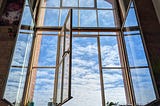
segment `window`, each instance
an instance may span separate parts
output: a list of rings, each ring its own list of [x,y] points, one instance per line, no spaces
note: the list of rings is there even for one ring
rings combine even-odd
[[[37,20],[35,27],[35,32],[32,30],[21,29],[18,36],[12,63],[5,93],[5,97],[9,102],[18,104],[22,103],[26,104],[29,102],[34,102],[35,106],[59,105],[68,106],[104,106],[108,103],[114,103],[120,105],[145,105],[157,99],[156,96],[150,65],[146,54],[145,45],[142,38],[143,37],[141,33],[134,8],[134,3],[130,3],[131,5],[122,28],[119,21],[120,19],[117,6],[118,2],[114,0],[42,0],[40,4]],[[33,25],[31,14],[29,16],[29,6],[26,5],[21,25],[29,27]],[[10,89],[12,89],[13,94],[11,94]]]
[[[141,34],[140,29],[138,25],[137,18],[135,12],[133,3],[131,3],[131,7],[129,9],[128,15],[126,19],[126,21],[124,25],[124,38],[128,60],[129,67],[129,71],[128,71],[131,76],[131,80],[133,88],[131,89],[133,90],[135,99],[136,105],[145,105],[156,99],[156,96],[153,81],[151,74],[151,70],[149,66],[148,61],[144,47],[144,43],[142,39],[143,36]]]

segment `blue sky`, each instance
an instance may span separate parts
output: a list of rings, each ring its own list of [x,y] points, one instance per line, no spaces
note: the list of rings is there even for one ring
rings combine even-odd
[[[63,106],[100,106],[101,102],[101,94],[100,81],[99,68],[98,57],[97,38],[77,37],[73,37],[73,41],[72,43],[73,47],[72,52],[73,52],[72,65],[72,94],[73,98]],[[125,93],[122,70],[120,69],[103,69],[103,73],[105,92],[105,98],[106,102],[108,101],[119,102],[119,104],[126,104]],[[53,96],[53,88],[55,69],[37,69],[37,78],[34,95],[33,101],[35,102],[35,106],[45,106],[50,101]],[[139,69],[131,69],[131,73],[136,97],[137,103],[142,104],[155,99],[151,80],[150,75],[148,68],[143,68]],[[104,36],[100,37],[102,64],[103,67],[121,67],[118,45],[117,38],[113,33],[107,33],[113,36]],[[130,35],[124,37],[130,66],[148,66],[146,59],[140,34],[132,35],[131,37],[131,33],[134,34],[138,32],[131,32],[127,35]],[[88,27],[92,26],[95,27],[99,26],[106,27],[115,27],[115,24],[112,10],[98,10],[98,19],[99,25],[97,25],[96,10],[80,10],[80,26],[84,27]],[[40,55],[38,63],[38,66],[56,66],[57,42],[57,36],[42,36]],[[19,34],[18,40],[17,42],[13,60],[11,65],[27,65],[27,61],[30,55],[25,55],[26,52],[31,50],[25,48],[31,48],[32,35]],[[5,97],[13,103],[17,94],[17,89],[20,79],[23,79],[22,84],[26,74],[25,75],[26,70],[18,69],[11,69],[10,72],[9,79],[7,84],[8,86],[6,90]],[[46,14],[44,25],[49,26],[56,26],[59,24],[58,20],[59,12],[58,10],[53,10],[49,9]],[[129,12],[125,26],[137,26],[137,23],[134,11],[132,8]],[[30,15],[27,9],[22,22],[24,25],[31,23]],[[73,26],[78,26],[78,11],[74,9],[73,14]],[[109,8],[113,7],[103,0],[99,0],[97,7],[101,7],[106,6]],[[62,14],[60,20],[60,25],[62,25],[65,19],[68,10],[66,9],[65,11],[61,10]],[[84,6],[89,5],[92,7],[92,0],[88,0],[88,2],[84,4],[84,0],[80,0],[80,5]],[[58,0],[48,0],[46,5],[53,6],[53,5],[58,7],[59,3],[55,4],[50,3]],[[76,4],[76,2],[68,3],[72,0],[65,0],[65,5],[71,5]],[[105,35],[106,33],[100,33]]]

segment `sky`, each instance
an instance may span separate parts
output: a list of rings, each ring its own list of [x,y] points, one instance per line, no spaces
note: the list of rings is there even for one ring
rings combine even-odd
[[[96,37],[73,37],[72,48],[72,93],[73,99],[63,105],[66,106],[101,106],[102,103],[101,94],[100,78],[99,69],[98,54],[97,39]],[[111,36],[100,36],[100,47],[102,63],[102,67],[119,67],[119,69],[103,69],[103,75],[105,94],[105,100],[111,102],[117,102],[122,105],[126,105],[126,97],[124,85],[123,70],[120,68],[121,66],[117,38],[113,33],[110,33]],[[47,103],[52,100],[53,96],[55,69],[40,69],[40,67],[37,71],[36,82],[33,100],[36,106],[47,106]],[[155,96],[150,75],[148,68],[141,68],[133,69],[133,67],[130,71],[131,73],[134,91],[135,93],[137,104],[145,104],[155,99]],[[73,26],[90,27],[98,27],[96,26],[105,27],[115,27],[115,24],[112,10],[98,10],[98,18],[96,18],[96,10],[80,10],[80,19],[78,17],[78,11],[74,9],[73,14]],[[125,43],[129,61],[129,66],[131,67],[148,66],[142,42],[139,31],[132,31],[130,32],[125,32],[126,36],[124,38]],[[16,99],[21,100],[24,84],[26,72],[26,69],[16,68],[11,68],[6,90],[4,97],[8,100],[13,103]],[[45,34],[42,38],[39,61],[38,62],[38,66],[56,66],[57,42],[57,36],[46,36]],[[28,34],[19,34],[18,40],[16,46],[12,63],[12,65],[24,66],[28,65],[29,53],[31,47],[32,35]],[[52,26],[63,25],[68,10],[61,11],[61,16],[60,21],[58,21],[59,11],[55,9],[55,10],[47,9],[44,24],[46,26]],[[137,21],[135,15],[133,7],[129,12],[125,26],[138,26]],[[26,9],[25,14],[22,20],[22,24],[29,25],[31,21],[30,15],[28,9]],[[99,0],[97,5],[99,8],[106,6],[109,8],[112,6],[102,0]],[[80,6],[93,6],[92,1],[94,0],[89,0],[84,3],[84,0],[80,0]],[[69,3],[70,0],[64,0],[65,6],[72,5],[70,6],[77,5],[76,0],[73,0],[76,2]],[[46,5],[59,7],[59,3],[55,4],[51,4],[52,0],[48,0]],[[20,92],[17,97],[18,92],[17,87],[20,87]],[[78,20],[81,21],[78,26]],[[22,82],[19,84],[20,80]],[[132,36],[130,35],[135,34]]]

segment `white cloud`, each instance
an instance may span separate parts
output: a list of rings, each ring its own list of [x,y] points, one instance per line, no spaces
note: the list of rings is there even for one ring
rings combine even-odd
[[[103,66],[111,67],[120,66],[120,61],[118,49],[118,45],[116,44],[112,46],[107,45],[105,46],[101,46],[101,50],[102,62]]]

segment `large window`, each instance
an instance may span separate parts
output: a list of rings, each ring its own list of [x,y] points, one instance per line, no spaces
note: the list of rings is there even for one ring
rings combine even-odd
[[[137,19],[134,7],[134,3],[132,3],[127,0],[127,3],[131,4],[124,22],[123,25],[120,25],[120,18],[117,4],[118,4],[117,0],[41,0],[40,3],[35,27],[34,38],[33,35],[33,31],[20,30],[17,40],[17,42],[8,80],[5,94],[5,98],[12,103],[22,103],[22,95],[24,98],[23,103],[34,103],[35,106],[57,105],[58,104],[66,106],[108,106],[109,104],[126,105],[145,105],[157,99],[156,96],[151,68],[146,54],[145,45]],[[28,17],[29,10],[29,6],[26,5],[23,18],[22,19],[22,25],[29,26],[28,23],[32,22],[31,17]],[[67,16],[68,12],[73,14],[69,17]],[[11,95],[10,89],[12,89],[12,93]],[[71,7],[73,11],[70,11]],[[70,64],[72,60],[72,65]]]
[[[100,0],[86,0],[88,1],[82,0],[46,0],[42,0],[41,11],[41,15],[39,16],[44,18],[44,22],[43,19],[39,19],[42,21],[39,24],[38,26],[62,26],[67,15],[67,11],[71,8],[73,8],[73,26],[76,27],[116,27],[117,25],[115,21],[116,14],[114,13],[118,12],[115,10],[117,9],[116,7],[115,0],[110,1]]]
[[[124,30],[123,35],[124,33],[124,41],[126,48],[128,64],[129,69],[128,72],[130,74],[132,85],[132,91],[134,92],[134,96],[136,105],[145,105],[156,99],[156,96],[154,86],[154,82],[152,78],[152,74],[151,69],[148,62],[149,60],[147,59],[146,52],[144,48],[145,45],[143,41],[143,37],[139,28],[137,19],[133,3],[132,3],[129,9],[128,15],[127,15],[125,23],[123,28]]]
[[[9,72],[8,79],[6,86],[4,95],[4,99],[5,99],[11,103],[11,104],[20,105],[20,104],[22,101],[23,93],[24,91],[26,78],[29,61],[30,53],[31,53],[32,43],[34,35],[33,26],[34,26],[33,24],[32,15],[31,17],[30,9],[28,5],[25,5],[25,6],[21,22],[21,26],[22,25],[29,27],[28,29],[24,29],[21,27],[18,34],[16,45],[13,56],[12,61]]]

